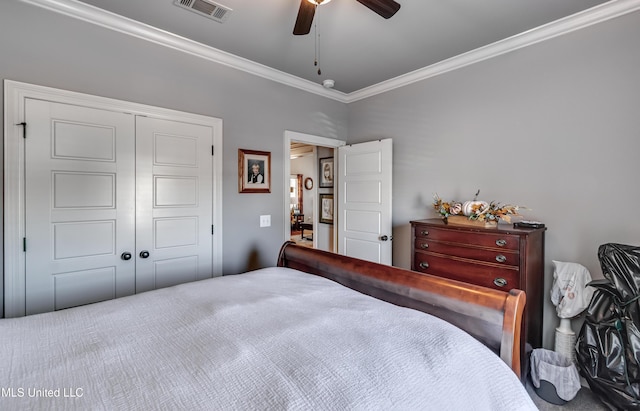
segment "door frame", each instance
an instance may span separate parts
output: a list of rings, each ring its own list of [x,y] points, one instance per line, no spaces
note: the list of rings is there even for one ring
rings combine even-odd
[[[212,242],[213,276],[222,275],[223,260],[222,239],[223,220],[222,215],[222,119],[114,99],[8,80],[4,80],[4,269],[4,317],[25,316],[25,256],[23,243],[25,236],[25,146],[22,123],[25,117],[25,99],[37,99],[73,105],[77,105],[110,111],[122,112],[174,121],[191,123],[211,127],[213,131],[213,143],[215,150],[213,160],[213,201],[212,220],[214,227]]]
[[[346,145],[346,141],[332,138],[308,134],[287,130],[285,130],[284,135],[284,164],[284,183],[283,187],[287,188],[291,185],[289,181],[290,175],[290,147],[292,142],[297,142],[336,149],[339,147]],[[289,241],[291,237],[291,232],[288,189],[283,197],[284,231],[284,241]],[[313,232],[317,233],[318,218],[313,221]],[[334,187],[337,187],[337,182],[338,174],[334,168]],[[332,242],[336,248],[337,229],[333,234],[334,238]],[[317,236],[313,235],[313,247],[317,248]],[[316,163],[313,168],[316,169],[317,165]],[[317,177],[317,169],[315,174]],[[317,182],[314,186],[317,187]],[[334,220],[334,225],[337,223]]]

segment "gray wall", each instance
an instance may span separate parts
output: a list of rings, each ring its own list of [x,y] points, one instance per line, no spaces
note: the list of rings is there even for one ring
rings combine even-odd
[[[394,265],[408,267],[410,263],[410,220],[436,217],[431,207],[433,193],[437,193],[444,199],[468,200],[480,189],[482,199],[525,205],[532,210],[524,212],[527,218],[547,223],[545,291],[545,346],[552,349],[554,329],[559,321],[547,295],[552,283],[552,260],[579,262],[586,266],[594,277],[602,277],[596,253],[598,246],[609,241],[640,245],[640,222],[631,206],[640,202],[640,190],[637,180],[640,175],[640,79],[638,72],[640,65],[640,12],[622,17],[380,95],[349,104],[349,143],[389,137],[394,138],[394,181],[393,185]]]
[[[274,264],[284,235],[283,206],[287,192],[283,187],[283,155],[284,133],[286,129],[310,134],[346,139],[347,112],[345,104],[194,57],[35,7],[14,1],[0,1],[0,78],[42,85],[195,113],[223,119],[223,156],[224,273],[235,273]],[[272,155],[272,192],[268,194],[239,194],[237,187],[237,148],[270,151]],[[271,214],[271,228],[259,228],[259,217],[263,214]]]

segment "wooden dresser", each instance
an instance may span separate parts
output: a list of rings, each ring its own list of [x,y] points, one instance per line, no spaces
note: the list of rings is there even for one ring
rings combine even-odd
[[[524,290],[526,294],[526,302],[523,325],[523,340],[529,343],[534,349],[542,346],[542,318],[544,275],[544,229],[525,229],[515,228],[510,224],[499,224],[497,228],[482,228],[444,224],[443,219],[428,219],[411,222],[413,235],[412,258],[412,270],[484,286],[507,291],[513,288]],[[522,347],[524,354],[524,343]]]

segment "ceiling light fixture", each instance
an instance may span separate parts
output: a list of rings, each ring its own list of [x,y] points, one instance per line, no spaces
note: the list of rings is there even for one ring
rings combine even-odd
[[[308,2],[317,6],[318,5],[320,5],[325,4],[330,2],[332,0],[307,0]]]

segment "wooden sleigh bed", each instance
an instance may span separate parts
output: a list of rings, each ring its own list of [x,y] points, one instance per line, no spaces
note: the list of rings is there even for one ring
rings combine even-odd
[[[151,409],[232,410],[262,409],[321,410],[417,409],[536,410],[519,378],[520,366],[519,329],[526,296],[520,290],[506,293],[285,243],[280,250],[277,266],[245,273],[203,280],[93,304],[20,318],[0,319],[0,409],[97,409],[124,410]]]

